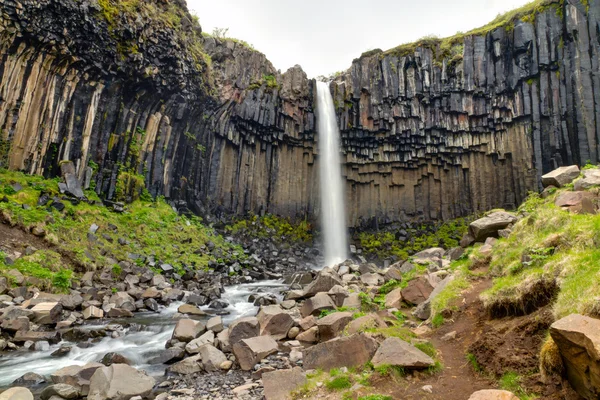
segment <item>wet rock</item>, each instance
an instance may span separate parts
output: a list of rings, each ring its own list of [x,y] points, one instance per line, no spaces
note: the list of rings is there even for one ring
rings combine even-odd
[[[258,319],[254,317],[247,317],[245,318],[241,318],[235,321],[229,326],[228,333],[229,344],[232,346],[241,340],[258,336],[260,335],[260,325]]]
[[[278,305],[270,305],[261,308],[257,316],[260,327],[260,335],[269,335],[278,340],[285,338],[290,328],[293,326],[294,322],[290,314],[286,312]]]
[[[426,354],[412,345],[396,337],[391,337],[384,340],[371,361],[374,367],[378,367],[384,365],[398,366],[407,369],[422,369],[427,368],[435,364],[434,360]]]
[[[311,315],[319,315],[321,311],[326,310],[331,310],[335,309],[335,305],[330,296],[326,293],[320,292],[305,301],[300,311],[301,315],[304,317]]]
[[[132,365],[132,363],[129,359],[122,355],[114,352],[110,352],[110,353],[105,354],[101,361],[101,363],[105,366],[109,366],[113,364],[123,364]]]
[[[265,400],[287,400],[290,396],[290,394],[302,386],[307,383],[307,379],[301,368],[295,368],[262,373],[262,378],[264,389]]]
[[[303,364],[305,369],[321,369],[328,371],[333,368],[349,367],[356,367],[364,365],[371,360],[377,349],[378,345],[376,341],[370,337],[363,334],[356,334],[351,336],[338,338],[312,346],[303,350]]]
[[[486,390],[481,390],[474,393],[470,396],[468,400],[518,400],[519,398],[512,393],[504,390],[497,390],[490,389]]]
[[[159,355],[149,360],[149,364],[155,365],[156,364],[171,364],[184,358],[186,354],[184,349],[177,347],[172,347],[165,350],[162,350]]]
[[[56,357],[62,357],[67,355],[71,352],[72,348],[71,346],[63,345],[52,353],[51,352],[51,356]]]
[[[180,319],[177,323],[173,333],[172,338],[178,340],[182,342],[189,342],[196,338],[200,335],[206,331],[206,325],[202,322],[189,319]]]
[[[60,342],[61,337],[59,332],[54,331],[50,332],[38,331],[17,331],[13,339],[14,342],[21,343],[29,341],[35,342],[42,341],[46,341],[53,344]]]
[[[104,367],[97,369],[90,381],[90,386],[88,400],[128,400],[132,397],[137,396],[145,397],[149,395],[155,384],[155,379],[125,364],[114,364],[108,367]]]
[[[266,357],[277,352],[278,348],[277,342],[271,336],[259,336],[241,340],[233,345],[233,352],[242,370],[249,371],[261,360]]]
[[[190,304],[183,304],[185,305],[181,305],[178,309],[178,312],[182,314],[186,314],[198,316],[204,316],[207,314],[206,313],[195,306]]]
[[[74,399],[80,397],[80,393],[78,389],[70,385],[66,384],[55,384],[47,387],[41,392],[40,397],[41,400],[50,400],[53,396],[57,396],[60,398],[69,400]]]
[[[572,314],[553,323],[550,328],[550,334],[557,346],[563,359],[567,376],[572,387],[583,397],[587,399],[594,399],[600,397],[600,320],[577,314]]]
[[[546,174],[541,177],[543,186],[546,187],[550,186],[561,187],[569,183],[570,183],[580,175],[580,168],[576,165],[560,167]]]
[[[29,387],[38,385],[47,381],[43,376],[32,372],[29,372],[12,382],[12,385],[19,386]]]
[[[482,241],[491,236],[497,236],[498,230],[503,229],[517,221],[517,217],[512,214],[507,212],[500,211],[491,213],[485,217],[484,217],[472,222],[469,226],[469,230],[475,241]]]
[[[6,390],[0,394],[0,400],[34,400],[33,394],[27,388],[21,387],[13,387]]]
[[[319,340],[326,341],[334,338],[340,335],[346,326],[351,322],[353,318],[353,314],[349,312],[335,312],[317,320],[317,326],[319,330]]]

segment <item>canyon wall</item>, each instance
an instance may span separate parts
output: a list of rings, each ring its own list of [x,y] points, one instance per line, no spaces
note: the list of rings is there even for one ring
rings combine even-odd
[[[91,185],[102,198],[117,200],[132,198],[144,187],[154,196],[163,195],[203,216],[270,212],[295,218],[314,218],[319,214],[318,151],[314,112],[314,84],[298,66],[280,74],[265,57],[242,42],[203,36],[182,2],[150,1],[127,8],[108,9],[96,0],[0,0],[2,19],[0,29],[0,166],[48,176],[57,175],[62,160],[73,160],[82,181],[91,180]],[[331,83],[342,135],[349,221],[353,226],[409,220],[447,219],[497,207],[515,207],[532,190],[537,189],[539,175],[562,164],[598,162],[600,71],[598,63],[600,0],[570,0],[538,8],[532,15],[452,42],[448,48],[441,41],[364,54]]]

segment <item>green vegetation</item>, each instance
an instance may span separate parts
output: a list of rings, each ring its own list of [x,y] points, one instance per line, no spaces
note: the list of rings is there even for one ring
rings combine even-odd
[[[466,358],[468,362],[471,366],[475,372],[479,373],[482,372],[482,368],[479,364],[474,354],[470,353],[466,353]]]
[[[557,319],[573,313],[592,315],[599,315],[597,303],[594,299],[600,288],[600,284],[596,278],[600,272],[600,215],[576,214],[560,209],[554,205],[554,199],[568,188],[557,191],[545,200],[533,192],[518,210],[527,215],[516,224],[510,237],[500,240],[495,244],[491,257],[491,272],[497,277],[494,281],[493,287],[481,295],[484,304],[494,315],[527,313],[556,299],[553,303],[554,314]]]
[[[272,238],[275,242],[280,243],[300,242],[309,243],[313,241],[312,228],[310,223],[306,220],[294,222],[289,219],[276,216],[268,213],[267,215],[260,217],[256,215],[252,215],[246,219],[236,219],[232,225],[226,226],[225,230],[235,235],[245,235],[260,238]]]
[[[0,252],[0,275],[5,277],[10,281],[14,283],[14,279],[8,272],[13,269],[18,271],[25,276],[35,278],[37,281],[36,286],[42,289],[52,290],[58,292],[67,292],[71,285],[73,274],[72,270],[64,268],[60,255],[54,251],[48,250],[39,250],[31,255],[18,258],[13,265],[7,265],[5,261],[6,255]]]
[[[522,379],[523,379],[520,375],[515,372],[508,372],[501,377],[499,381],[499,386],[503,389],[511,392],[518,396],[522,400],[532,400],[538,397],[528,393],[521,385]]]
[[[261,79],[254,81],[248,86],[248,90],[252,90],[257,89],[265,85],[267,89],[272,90],[279,89],[280,87],[274,75],[268,74],[270,75],[263,75]]]
[[[375,395],[368,395],[359,397],[358,400],[392,400],[394,399],[390,396],[378,394],[373,394]]]
[[[330,380],[325,383],[325,386],[330,390],[341,390],[350,388],[352,385],[352,383],[349,376],[345,375],[341,375],[343,376],[337,376]]]
[[[395,234],[391,232],[382,232],[374,233],[362,232],[358,234],[358,239],[361,247],[366,254],[383,259],[394,256],[398,259],[405,260],[411,255],[432,247],[437,247],[450,248],[458,246],[460,240],[467,230],[469,221],[463,218],[458,219],[446,222],[433,227],[433,233],[419,235],[415,235],[410,241],[404,242],[397,240]],[[424,231],[427,227],[423,225],[421,230]]]
[[[76,206],[64,200],[64,211],[60,212],[52,207],[36,205],[42,189],[52,196],[58,195],[58,180],[46,180],[40,177],[0,170],[0,193],[12,192],[6,188],[18,183],[24,188],[16,193],[7,194],[8,202],[0,202],[0,214],[10,223],[28,231],[35,227],[45,229],[45,240],[54,245],[53,251],[67,256],[81,269],[93,269],[113,266],[111,259],[128,260],[131,253],[146,257],[152,256],[158,261],[171,264],[178,269],[184,264],[193,268],[206,269],[210,261],[230,263],[246,259],[242,248],[229,243],[212,229],[203,225],[200,218],[179,216],[162,198],[152,201],[138,200],[129,205],[124,213],[116,213],[107,208],[82,202]],[[64,286],[67,276],[64,272],[56,279],[55,274],[60,273],[62,266],[52,252],[37,251],[33,256],[23,257],[24,262],[31,258],[44,256],[47,260],[33,260],[42,267],[50,271],[52,275],[29,264],[15,265],[30,275],[52,280],[54,286]],[[90,241],[86,236],[91,224],[99,225],[96,241]],[[86,195],[96,199],[95,193],[87,191]],[[214,247],[212,251],[208,251],[209,243]]]
[[[416,48],[421,47],[433,50],[435,60],[439,64],[442,60],[447,59],[451,63],[462,59],[464,37],[484,35],[497,29],[503,28],[508,32],[512,32],[516,22],[520,20],[524,22],[534,23],[536,15],[550,9],[554,10],[558,16],[562,16],[564,5],[564,0],[535,0],[521,7],[499,15],[491,22],[479,28],[466,32],[458,32],[454,35],[443,39],[432,35],[426,36],[414,42],[400,45],[384,52],[380,50],[374,50],[363,53],[360,58],[369,57],[378,54],[380,58],[390,55],[401,57],[414,54]]]

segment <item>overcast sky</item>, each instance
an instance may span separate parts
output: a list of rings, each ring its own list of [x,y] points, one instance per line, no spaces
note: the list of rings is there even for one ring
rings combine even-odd
[[[295,64],[300,64],[310,77],[325,75],[348,68],[352,60],[367,50],[378,48],[385,50],[403,43],[414,41],[426,35],[449,36],[459,31],[467,31],[485,24],[493,19],[497,14],[525,4],[528,0],[420,0],[224,0],[187,0],[189,9],[199,16],[203,30],[210,33],[214,27],[229,28],[228,36],[243,39],[265,54],[275,67],[283,72]]]

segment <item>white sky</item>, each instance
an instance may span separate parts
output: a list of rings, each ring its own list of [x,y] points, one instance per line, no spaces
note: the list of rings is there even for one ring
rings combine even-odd
[[[243,39],[265,54],[275,67],[283,72],[295,64],[300,64],[310,77],[325,75],[349,68],[352,60],[368,49],[378,48],[385,50],[432,34],[442,37],[453,35],[458,31],[466,31],[484,25],[495,18],[497,14],[525,4],[529,0],[368,0],[306,0],[302,1],[278,0],[187,0],[189,9],[198,15],[204,32],[211,33],[214,27],[229,28],[228,36]]]

